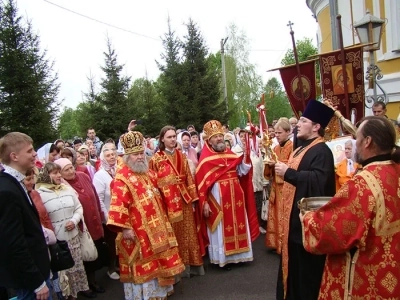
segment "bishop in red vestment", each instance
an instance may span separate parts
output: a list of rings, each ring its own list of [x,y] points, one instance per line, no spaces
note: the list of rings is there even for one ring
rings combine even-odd
[[[108,223],[107,224],[111,229],[119,231],[116,243],[119,256],[121,279],[124,283],[125,299],[140,295],[146,299],[150,298],[165,299],[172,291],[172,285],[174,281],[174,276],[180,273],[185,269],[179,254],[177,240],[167,216],[157,184],[157,174],[149,169],[144,153],[144,140],[141,133],[131,131],[121,137],[120,141],[124,148],[125,154],[123,158],[123,162],[119,164],[115,178],[112,184],[112,192]]]

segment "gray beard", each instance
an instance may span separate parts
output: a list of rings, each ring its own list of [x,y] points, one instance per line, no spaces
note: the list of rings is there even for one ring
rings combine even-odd
[[[141,174],[147,173],[149,169],[148,164],[148,162],[146,158],[142,163],[141,161],[133,162],[129,161],[128,164],[129,167],[133,172]]]
[[[221,142],[214,146],[213,144],[212,147],[215,150],[213,151],[220,152],[224,152],[226,148],[226,146],[224,142]]]

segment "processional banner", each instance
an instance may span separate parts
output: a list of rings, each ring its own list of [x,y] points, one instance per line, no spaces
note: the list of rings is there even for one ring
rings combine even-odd
[[[362,47],[353,47],[348,49],[344,49],[345,69],[347,76],[347,84],[349,104],[349,111],[350,115],[347,114],[346,105],[344,83],[344,71],[342,65],[342,56],[340,50],[320,55],[321,83],[323,97],[332,101],[333,105],[337,106],[344,117],[351,118],[354,123],[356,123],[364,117],[364,105],[365,101],[364,96],[364,82],[363,59],[363,54]],[[352,112],[353,110],[355,113],[354,118]]]
[[[315,60],[299,63],[301,78],[301,84],[300,84],[298,75],[296,65],[287,66],[279,69],[282,80],[289,100],[292,108],[297,118],[301,116],[303,111],[309,100],[316,100],[315,71]],[[304,104],[302,98],[302,94],[304,97]]]

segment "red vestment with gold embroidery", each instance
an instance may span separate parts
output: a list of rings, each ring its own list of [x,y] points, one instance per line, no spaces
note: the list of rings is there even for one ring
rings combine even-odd
[[[208,245],[208,240],[206,224],[212,232],[216,229],[219,223],[223,221],[223,228],[224,248],[226,256],[246,252],[250,250],[250,244],[259,234],[259,230],[255,204],[254,194],[250,202],[245,196],[246,194],[242,187],[246,184],[240,182],[238,176],[236,168],[243,160],[242,156],[238,156],[228,149],[223,152],[214,152],[207,143],[203,148],[199,164],[196,171],[196,182],[198,186],[200,205],[202,213],[205,202],[209,203],[212,212],[208,218],[202,224],[203,239],[205,240],[204,246]],[[221,204],[220,206],[211,193],[211,188],[218,181],[221,198]],[[247,229],[247,220],[251,237],[251,241],[248,240]],[[252,187],[251,178],[245,183]]]
[[[322,253],[327,254],[323,277],[319,295],[319,299],[341,300],[346,299],[358,300],[365,299],[400,299],[400,268],[399,264],[400,246],[400,165],[387,161],[372,162],[364,167],[362,171],[346,182],[330,202],[315,212],[307,212],[302,223],[303,229],[303,244],[307,251],[318,254]]]
[[[185,269],[178,252],[177,241],[165,211],[157,185],[157,175],[151,170],[144,174],[133,173],[125,164],[120,164],[111,187],[111,203],[107,225],[114,230],[119,231],[125,228],[132,229],[135,235],[135,240],[124,240],[121,231],[116,240],[116,245],[119,257],[121,281],[141,284],[157,278],[161,286],[173,284],[175,275],[180,273]]]
[[[158,174],[158,183],[162,197],[168,209],[168,214],[178,242],[180,255],[185,265],[199,266],[203,265],[203,262],[200,247],[198,229],[195,216],[193,209],[193,205],[198,202],[198,196],[196,186],[189,167],[187,158],[180,151],[176,150],[171,154],[169,154],[159,151],[153,155],[148,167]],[[197,204],[195,209],[199,209]]]

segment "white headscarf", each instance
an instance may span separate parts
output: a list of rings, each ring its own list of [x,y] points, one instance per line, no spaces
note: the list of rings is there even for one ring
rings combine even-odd
[[[187,150],[183,149],[182,137],[185,132],[188,134],[189,134],[189,140],[190,138],[190,133],[187,131],[184,131],[180,132],[177,136],[177,144],[178,142],[181,146],[182,150],[182,152],[184,152]],[[189,147],[190,149],[190,144]]]
[[[50,161],[49,160],[50,149],[53,144],[52,143],[48,143],[46,144],[37,150],[37,156],[38,160],[42,162],[42,163],[46,163]]]
[[[229,141],[226,137],[226,136],[230,136],[232,139],[232,143],[231,148],[235,146],[237,143],[236,139],[233,133],[229,132],[228,132],[224,134],[224,140],[228,140]]]
[[[113,178],[115,177],[117,161],[117,151],[115,151],[115,155],[116,161],[114,165],[110,165],[105,158],[104,153],[106,151],[112,151],[112,149],[108,149],[103,147],[103,148],[100,154],[100,159],[101,165],[100,163],[100,168],[103,169],[108,172],[111,176]]]

